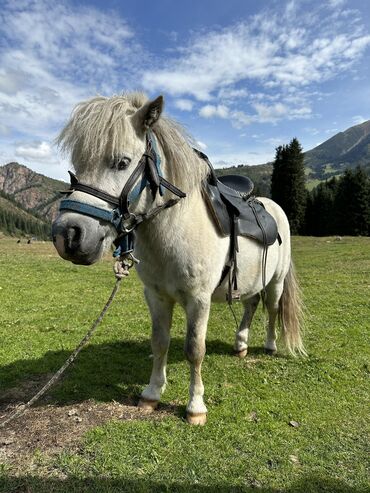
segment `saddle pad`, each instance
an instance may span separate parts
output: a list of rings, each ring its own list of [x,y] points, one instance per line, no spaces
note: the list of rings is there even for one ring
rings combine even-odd
[[[262,203],[254,197],[243,199],[239,193],[219,183],[215,185],[205,181],[203,188],[203,194],[212,216],[220,232],[224,236],[229,236],[231,232],[231,222],[233,217],[236,217],[236,234],[257,240],[260,244],[272,245],[278,237],[278,231],[276,222],[272,216],[267,212]]]

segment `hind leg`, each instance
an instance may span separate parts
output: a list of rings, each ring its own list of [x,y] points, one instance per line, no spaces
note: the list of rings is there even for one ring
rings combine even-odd
[[[251,298],[243,302],[244,306],[244,314],[241,322],[236,334],[234,346],[234,352],[238,357],[243,358],[247,355],[249,331],[253,317],[257,308],[260,298],[259,293]]]
[[[276,330],[276,319],[278,314],[279,308],[279,301],[282,295],[283,291],[284,282],[282,280],[281,282],[271,281],[269,285],[266,290],[266,306],[268,313],[268,323],[266,333],[265,347],[265,351],[267,354],[274,355],[277,350],[276,341],[277,337]]]

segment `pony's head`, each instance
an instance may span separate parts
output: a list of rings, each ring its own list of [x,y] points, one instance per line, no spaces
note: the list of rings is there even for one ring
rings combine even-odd
[[[163,100],[162,95],[150,102],[143,94],[135,93],[130,95],[107,98],[99,97],[77,105],[69,121],[58,137],[57,141],[63,150],[70,153],[74,170],[79,181],[88,186],[97,188],[114,197],[119,197],[125,184],[145,152],[146,148],[146,137],[148,130],[155,126],[162,112]],[[117,235],[114,225],[102,219],[68,209],[61,211],[52,226],[53,242],[60,256],[77,264],[89,265],[100,259]],[[71,193],[68,198],[74,203],[79,203],[111,212],[112,206],[108,201],[79,190]],[[143,193],[139,201],[145,202],[149,193]]]

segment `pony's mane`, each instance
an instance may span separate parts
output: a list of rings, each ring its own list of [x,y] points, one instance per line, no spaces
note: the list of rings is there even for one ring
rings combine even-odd
[[[73,165],[77,171],[94,165],[104,159],[117,157],[122,151],[122,137],[129,124],[127,117],[132,115],[148,101],[147,96],[142,93],[128,93],[108,98],[100,96],[78,104],[73,111],[69,121],[55,141],[63,151],[71,155]],[[208,173],[208,166],[197,156],[192,147],[194,141],[181,125],[166,116],[161,116],[152,129],[165,155],[171,180],[185,191],[189,191],[199,186]]]

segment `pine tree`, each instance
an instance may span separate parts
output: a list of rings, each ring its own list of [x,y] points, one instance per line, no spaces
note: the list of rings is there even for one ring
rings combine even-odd
[[[331,235],[337,233],[335,221],[335,198],[337,191],[337,179],[334,177],[326,182],[321,183],[311,191],[308,197],[306,211],[306,234],[317,236]]]
[[[338,191],[335,198],[336,220],[336,227],[338,234],[347,235],[361,235],[366,236],[370,235],[370,179],[361,167],[358,167],[354,170],[346,170],[344,174],[339,180]]]
[[[301,145],[297,139],[293,138],[289,145],[280,146],[276,149],[276,153],[271,181],[271,198],[275,201],[283,208],[288,218],[290,225],[292,234],[296,234],[301,233],[304,229],[305,212],[307,197],[305,186],[304,159]]]

